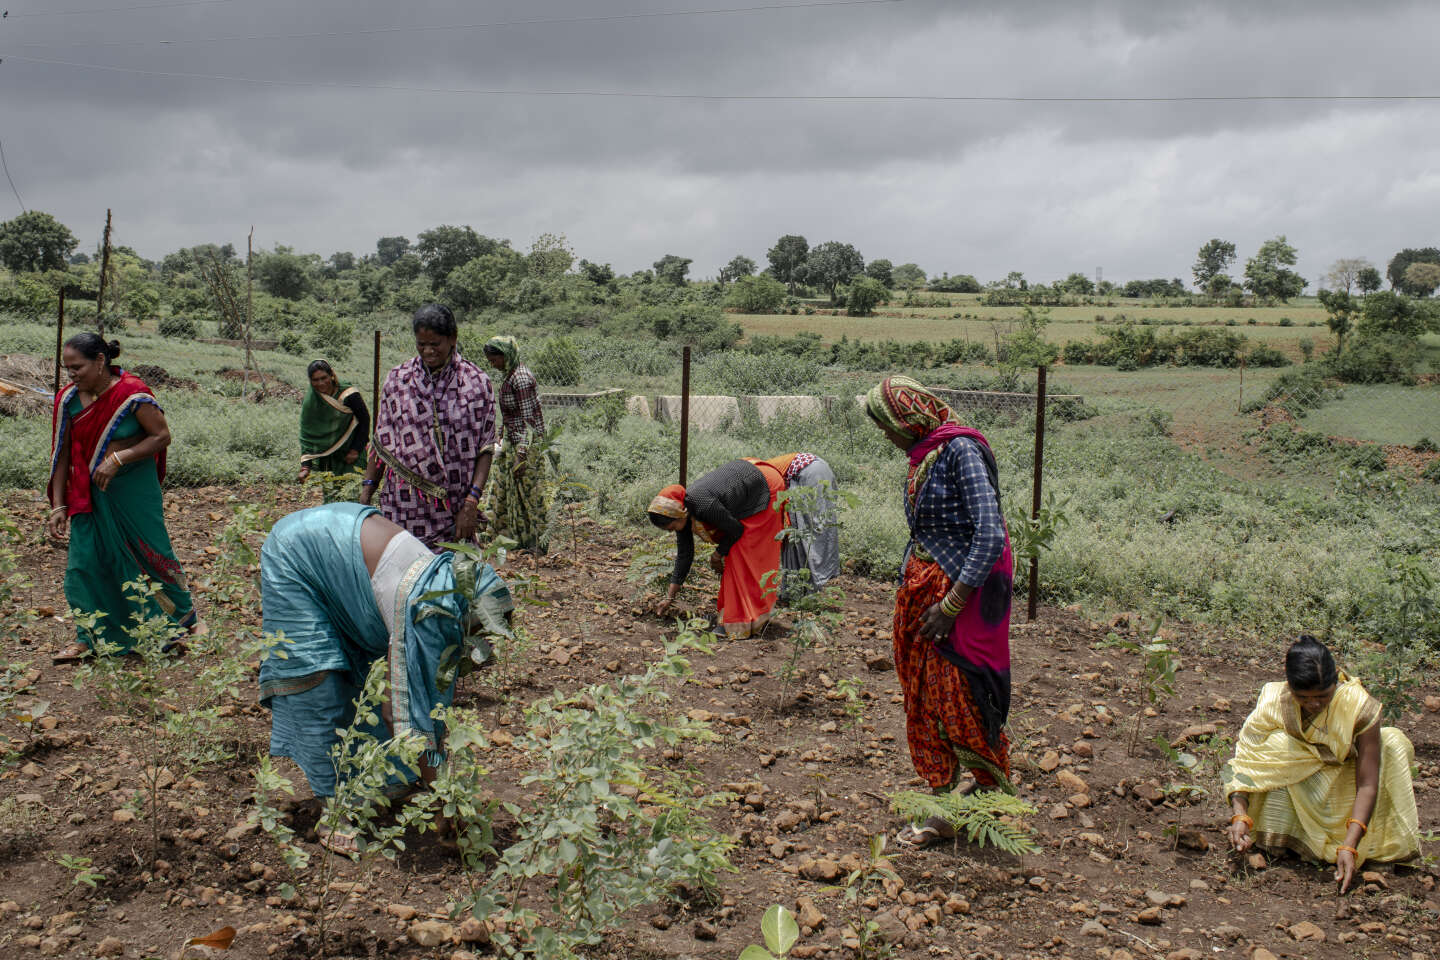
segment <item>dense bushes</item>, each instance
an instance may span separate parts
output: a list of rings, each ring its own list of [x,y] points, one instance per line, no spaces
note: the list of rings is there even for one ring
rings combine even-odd
[[[1065,363],[1113,366],[1120,370],[1131,370],[1155,365],[1201,366],[1227,368],[1238,366],[1243,358],[1248,365],[1274,367],[1289,365],[1288,359],[1276,349],[1261,345],[1246,351],[1247,337],[1224,331],[1204,329],[1158,334],[1150,326],[1128,323],[1117,327],[1102,328],[1103,339],[1099,341],[1071,341],[1061,350]]]
[[[170,316],[162,319],[158,326],[159,333],[167,339],[192,340],[199,336],[199,325],[193,318],[181,316]]]
[[[770,276],[762,275],[740,277],[733,283],[726,297],[726,305],[737,309],[744,313],[757,314],[777,313],[786,300],[786,286]]]
[[[810,359],[783,354],[757,354],[731,351],[709,355],[694,373],[700,389],[739,395],[765,395],[813,392],[818,385],[820,366]]]
[[[580,383],[582,370],[580,355],[572,341],[564,335],[557,335],[547,339],[535,354],[533,359],[529,364],[537,380],[544,384],[564,386],[573,386]]]

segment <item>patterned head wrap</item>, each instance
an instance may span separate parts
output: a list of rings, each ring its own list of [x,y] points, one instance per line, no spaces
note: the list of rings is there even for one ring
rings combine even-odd
[[[498,335],[489,339],[484,346],[484,352],[489,353],[500,353],[505,359],[504,372],[507,374],[515,369],[519,361],[518,343],[514,337],[505,335]]]
[[[954,420],[951,410],[941,399],[911,378],[900,376],[888,377],[868,392],[866,399],[866,412],[877,423],[896,434],[920,439],[938,427]]]
[[[678,484],[672,484],[663,488],[650,504],[647,512],[674,519],[685,519],[689,514],[684,502],[685,488]]]

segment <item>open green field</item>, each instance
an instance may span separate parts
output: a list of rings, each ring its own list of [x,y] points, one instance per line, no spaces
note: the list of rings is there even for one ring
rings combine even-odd
[[[1423,438],[1440,439],[1440,389],[1381,385],[1359,385],[1346,387],[1343,397],[1307,413],[1303,418],[1304,427],[1327,435],[1376,443],[1411,446]]]
[[[1225,326],[1255,341],[1266,343],[1298,359],[1300,340],[1311,339],[1318,354],[1327,350],[1330,340],[1323,309],[1314,298],[1301,298],[1289,304],[1248,308],[1165,306],[1150,301],[1118,298],[1091,305],[1047,307],[1050,322],[1045,331],[1046,339],[1062,345],[1073,340],[1098,338],[1098,325],[1127,321],[1156,321],[1157,332],[1204,325]],[[873,317],[835,315],[819,300],[812,307],[814,314],[732,315],[748,335],[791,335],[801,332],[818,332],[827,343],[844,337],[854,340],[894,339],[900,341],[966,339],[993,344],[996,321],[1019,320],[1024,308],[1016,306],[980,306],[980,295],[953,294],[950,307],[906,307],[895,304],[881,307]]]

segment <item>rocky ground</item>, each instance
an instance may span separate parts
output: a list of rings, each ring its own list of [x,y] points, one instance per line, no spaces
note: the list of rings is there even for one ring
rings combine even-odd
[[[720,642],[681,689],[677,709],[714,730],[715,741],[686,748],[685,763],[737,799],[711,812],[715,827],[738,840],[720,899],[652,906],[634,915],[597,956],[733,958],[760,938],[760,915],[775,902],[798,911],[803,934],[791,957],[855,957],[851,921],[874,920],[892,957],[1131,957],[1434,957],[1440,940],[1440,899],[1433,864],[1372,867],[1352,894],[1339,897],[1326,869],[1292,860],[1238,859],[1226,851],[1216,772],[1261,683],[1279,677],[1281,637],[1262,644],[1197,628],[1163,632],[1181,653],[1174,694],[1151,706],[1140,695],[1142,661],[1122,643],[1149,637],[1148,625],[1126,615],[1098,624],[1076,610],[1042,608],[1037,622],[1015,624],[1012,757],[1038,850],[1019,859],[962,843],[922,852],[884,851],[895,877],[866,886],[852,902],[838,887],[870,862],[872,836],[892,837],[901,822],[888,809],[888,793],[918,787],[906,753],[901,698],[889,654],[890,587],[847,577],[844,622],[830,640],[804,654],[803,674],[782,702],[779,674],[791,647],[783,627],[758,640]],[[0,775],[0,955],[171,957],[185,940],[228,925],[236,930],[232,957],[312,956],[313,919],[302,901],[281,899],[282,858],[251,820],[252,767],[268,741],[268,716],[256,705],[253,678],[226,709],[240,722],[236,758],[164,785],[159,860],[150,859],[151,826],[132,810],[143,732],[103,708],[93,688],[75,688],[72,668],[50,666],[49,656],[72,636],[61,593],[65,553],[37,537],[45,505],[35,494],[11,493],[3,508],[27,533],[18,550],[32,582],[6,617],[37,613],[9,657],[28,664],[21,702],[50,702],[29,738],[12,724],[2,732],[22,739],[23,755]],[[486,758],[498,797],[515,796],[526,761],[514,744],[528,699],[633,673],[659,654],[666,622],[645,612],[627,575],[638,535],[580,522],[573,551],[568,528],[536,570],[550,605],[521,610],[536,646],[505,677],[468,678],[459,700],[480,710],[492,735]],[[342,900],[336,954],[466,959],[489,952],[481,925],[450,921],[445,906],[460,884],[455,857],[426,835],[396,862],[345,863],[331,889]],[[213,573],[225,550],[217,538],[240,502],[255,501],[272,518],[304,504],[297,490],[179,490],[167,496],[170,529],[203,604],[225,604]],[[1425,711],[1401,721],[1416,746],[1422,828],[1440,814],[1440,717]],[[97,886],[75,883],[77,859],[89,857]],[[1156,736],[1193,758],[1190,768],[1169,759]],[[838,685],[856,679],[861,699],[848,705]],[[245,596],[231,610],[254,618],[254,597]],[[1138,747],[1129,748],[1138,712]]]

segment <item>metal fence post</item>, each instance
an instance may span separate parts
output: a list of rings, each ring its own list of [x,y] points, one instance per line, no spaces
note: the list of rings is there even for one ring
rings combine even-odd
[[[64,333],[65,299],[65,287],[62,283],[58,297],[57,330],[54,370],[54,393],[58,396],[60,388],[60,382]]]
[[[372,394],[372,427],[379,415],[380,403],[380,366],[381,330],[375,329],[374,335]]]
[[[1038,369],[1038,375],[1036,397],[1036,414],[1032,509],[1031,520],[1038,519],[1041,504],[1045,419],[1047,367],[1042,365]],[[1037,616],[1039,569],[1038,556],[1031,556],[1029,567],[1028,607],[1028,621],[1034,621]]]
[[[689,418],[690,395],[691,348],[688,344],[683,349],[682,357],[681,416],[680,450],[679,459],[679,483],[682,487],[687,483],[688,462]]]

